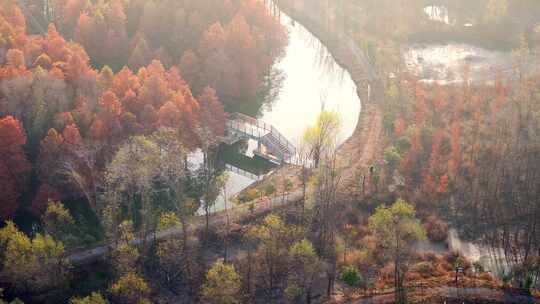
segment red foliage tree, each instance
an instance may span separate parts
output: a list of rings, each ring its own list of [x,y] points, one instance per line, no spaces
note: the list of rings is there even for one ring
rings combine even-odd
[[[114,76],[112,89],[115,94],[120,98],[124,98],[125,95],[129,92],[136,92],[140,87],[139,78],[128,68],[124,67],[121,71]]]
[[[199,46],[199,52],[203,58],[208,58],[212,54],[219,51],[224,49],[226,41],[226,33],[222,26],[220,22],[216,22],[209,27],[203,34]]]
[[[439,184],[437,190],[437,192],[442,194],[447,192],[448,188],[449,180],[448,175],[444,174],[446,175],[441,176],[439,180]]]
[[[158,122],[159,126],[174,128],[178,128],[181,120],[182,114],[180,110],[174,102],[169,101],[160,108],[158,112]]]
[[[199,101],[200,107],[200,121],[201,125],[209,127],[212,132],[214,137],[224,136],[225,132],[225,124],[227,118],[223,106],[216,95],[216,91],[210,87],[207,86],[199,96],[197,100]]]
[[[18,201],[25,186],[26,178],[30,170],[31,166],[27,159],[23,149],[27,139],[22,125],[18,120],[11,116],[0,119],[0,193],[3,193],[0,197],[0,215],[4,220],[14,215],[19,205]]]
[[[122,131],[120,120],[121,115],[123,111],[122,105],[115,94],[111,91],[105,91],[99,100],[99,111],[96,118],[93,132],[98,132],[93,134],[98,136],[98,138],[111,140],[119,135]]]
[[[69,124],[64,130],[62,134],[62,135],[64,139],[64,144],[71,148],[75,147],[81,144],[82,140],[78,127],[74,124]]]
[[[238,102],[240,86],[239,79],[239,73],[238,66],[236,66],[229,55],[225,51],[221,50],[214,53],[205,59],[203,66],[202,81],[206,84],[216,89],[221,101],[232,103]]]
[[[140,99],[143,104],[150,104],[157,108],[161,107],[164,103],[170,100],[171,96],[166,79],[165,80],[164,75],[158,72],[154,71],[155,72],[148,73],[148,77],[143,81],[138,98]],[[147,70],[150,71],[150,69]]]
[[[51,58],[52,62],[66,62],[70,54],[67,44],[65,40],[58,32],[55,26],[51,23],[48,27],[48,31],[43,45],[45,53]]]
[[[429,195],[433,194],[436,189],[436,185],[433,177],[429,171],[430,170],[424,170],[422,174],[422,188],[425,194]]]
[[[115,120],[119,118],[122,112],[122,105],[118,99],[115,93],[111,91],[105,91],[99,100],[99,105],[101,110],[100,115],[105,121],[111,120]]]
[[[403,135],[406,129],[406,124],[405,120],[401,117],[397,117],[394,123],[394,132],[397,137],[399,137]]]
[[[451,153],[448,166],[449,167],[449,171],[454,177],[457,173],[460,165],[461,157],[461,128],[460,124],[458,120],[455,120],[451,123],[450,136]]]
[[[443,136],[441,132],[437,132],[433,138],[432,146],[431,150],[431,154],[429,162],[429,170],[432,172],[436,170],[436,169],[439,165],[441,161],[441,146],[443,138]]]
[[[75,122],[73,115],[71,112],[63,112],[56,114],[54,118],[54,122],[55,128],[59,130],[64,129],[67,125],[74,124]]]
[[[65,65],[65,78],[73,84],[78,86],[78,82],[82,76],[85,76],[89,69],[88,63],[80,54],[76,53],[72,53]]]
[[[26,67],[25,60],[23,52],[17,49],[9,49],[6,55],[6,59],[8,66],[12,67],[13,68],[20,68],[24,69]]]

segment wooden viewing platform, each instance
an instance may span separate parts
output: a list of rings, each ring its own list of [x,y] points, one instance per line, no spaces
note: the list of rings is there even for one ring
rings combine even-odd
[[[278,130],[271,125],[265,122],[241,113],[231,113],[226,124],[226,136],[222,141],[227,144],[231,145],[240,140],[245,139],[252,139],[257,141],[258,147],[255,154],[268,160],[279,164],[286,163],[296,155],[296,149],[293,144],[286,139]]]

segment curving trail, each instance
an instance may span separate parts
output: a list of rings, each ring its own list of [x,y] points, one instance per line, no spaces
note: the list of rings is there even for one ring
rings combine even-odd
[[[248,206],[242,205],[228,210],[228,214],[230,223],[238,222],[251,217],[255,217],[267,214],[271,211],[284,207],[291,203],[299,201],[302,197],[302,192],[292,192],[283,197],[281,195],[268,199],[259,202],[253,211],[249,210]],[[115,248],[115,244],[106,244],[87,249],[69,253],[66,258],[71,263],[75,265],[82,265],[90,263],[105,257]],[[146,239],[148,243],[154,242],[157,240],[165,240],[180,236],[183,230],[179,227],[177,228],[172,228],[153,234],[148,235]],[[209,221],[211,226],[225,227],[227,220],[227,213],[224,211],[213,213]],[[205,225],[205,220],[204,215],[192,217],[188,222],[188,232],[192,232],[198,229],[202,229]],[[139,245],[143,243],[144,238],[137,238],[131,243],[134,245]]]
[[[366,104],[362,110],[362,114],[356,130],[353,134],[338,150],[338,162],[339,166],[342,170],[342,180],[341,187],[345,190],[361,182],[358,178],[358,174],[363,175],[367,174],[370,166],[380,155],[382,136],[382,114],[379,108],[375,105],[371,104]]]
[[[355,183],[354,176],[358,170],[365,170],[376,160],[380,153],[383,136],[382,127],[382,112],[376,102],[367,102],[367,83],[373,84],[377,82],[373,68],[368,62],[363,54],[351,39],[343,33],[339,34],[339,42],[329,41],[326,36],[313,27],[305,26],[325,44],[338,63],[346,69],[357,86],[357,91],[362,102],[362,107],[358,123],[353,135],[341,145],[338,151],[338,163],[342,170],[342,185],[345,189]],[[291,203],[297,202],[302,199],[302,191],[290,192],[285,198],[279,196],[259,203],[253,212],[249,211],[246,205],[229,209],[229,215],[231,224],[247,218],[263,215],[273,210],[281,208]],[[90,263],[106,256],[116,245],[108,244],[72,252],[67,255],[67,260],[76,265],[80,265]],[[182,230],[178,228],[173,228],[162,232],[149,235],[146,239],[147,243],[172,238],[181,234]],[[224,226],[227,217],[224,211],[213,214],[210,219],[210,224],[216,226]],[[197,216],[190,219],[188,231],[193,231],[205,226],[204,216]],[[289,14],[292,18],[305,25],[313,23],[296,14]],[[138,238],[132,243],[141,244],[144,239]],[[373,96],[383,96],[375,90]]]

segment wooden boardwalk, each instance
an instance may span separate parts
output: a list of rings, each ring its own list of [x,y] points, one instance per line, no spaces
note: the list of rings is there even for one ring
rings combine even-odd
[[[224,139],[223,142],[230,145],[242,139],[252,139],[257,141],[259,145],[255,153],[260,156],[274,162],[285,163],[296,155],[296,149],[294,145],[281,134],[278,130],[268,123],[240,113],[231,113],[226,124],[227,135]]]

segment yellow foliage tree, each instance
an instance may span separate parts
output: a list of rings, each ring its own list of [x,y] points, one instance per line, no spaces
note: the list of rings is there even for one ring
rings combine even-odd
[[[110,292],[114,299],[119,303],[133,304],[134,303],[149,303],[148,297],[151,291],[150,287],[148,285],[145,280],[134,272],[130,272],[120,277],[110,288]]]
[[[226,264],[221,261],[217,261],[207,273],[207,280],[202,291],[202,297],[206,302],[214,304],[231,304],[240,303],[240,294],[241,282],[240,277],[233,266]]]
[[[341,126],[341,120],[339,114],[334,111],[324,111],[320,113],[314,126],[306,128],[304,132],[303,139],[304,142],[307,147],[307,152],[313,161],[315,167],[318,167],[320,161],[327,153],[332,152],[336,148],[337,140]]]
[[[108,302],[100,293],[96,292],[92,292],[89,296],[82,298],[77,297],[70,300],[70,304],[108,304]]]
[[[0,230],[0,245],[3,249],[2,264],[3,265],[2,274],[15,288],[24,292],[49,290],[55,288],[61,288],[66,283],[68,262],[64,259],[64,247],[62,243],[53,239],[50,235],[37,234],[34,239],[31,239],[18,229],[13,222],[8,222],[6,226]]]
[[[156,254],[160,268],[159,272],[164,283],[172,288],[175,286],[186,265],[182,258],[184,256],[182,240],[178,238],[169,238],[158,243],[156,247]],[[166,212],[161,214],[158,224],[158,233],[174,228],[181,229],[182,226],[179,217],[173,212]]]

